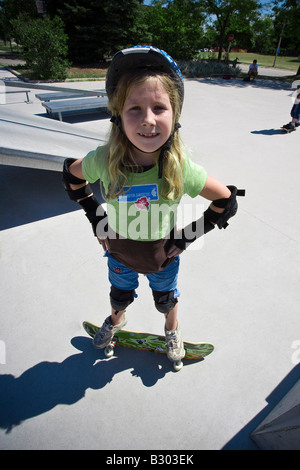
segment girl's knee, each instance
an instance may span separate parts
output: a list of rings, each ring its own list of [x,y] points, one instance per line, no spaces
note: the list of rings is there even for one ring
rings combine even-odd
[[[175,297],[175,292],[174,290],[166,292],[152,290],[152,292],[155,304],[156,309],[160,312],[164,314],[168,313],[174,308],[178,301],[177,297]]]
[[[134,295],[134,290],[125,290],[119,289],[113,286],[111,287],[110,298],[110,302],[113,309],[117,311],[121,311],[126,309],[134,300],[135,294]]]

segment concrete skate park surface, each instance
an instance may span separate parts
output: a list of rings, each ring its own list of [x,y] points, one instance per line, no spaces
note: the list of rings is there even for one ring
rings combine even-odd
[[[0,439],[0,449],[96,449],[115,452],[144,450],[196,454],[196,450],[259,449],[250,435],[299,380],[300,340],[299,324],[300,224],[297,209],[299,194],[299,130],[290,134],[281,134],[280,127],[288,122],[292,102],[290,84],[269,79],[247,84],[240,79],[219,79],[185,79],[185,101],[181,122],[181,134],[195,161],[204,166],[208,172],[225,183],[246,189],[246,198],[239,198],[239,211],[226,230],[215,230],[181,256],[179,320],[184,340],[213,342],[216,351],[199,363],[187,362],[177,374],[165,356],[146,352],[117,348],[114,357],[107,359],[102,352],[94,350],[81,325],[85,319],[101,324],[110,311],[106,261],[82,210],[68,199],[62,187],[60,170],[63,157],[80,157],[104,142],[110,125],[108,116],[104,114],[69,116],[62,122],[49,119],[32,89],[30,95],[32,103],[26,104],[24,94],[9,94],[0,106],[0,128],[1,146],[9,156],[9,149],[58,157],[52,169],[22,168],[14,156],[0,166],[1,216]],[[141,275],[138,297],[127,311],[128,329],[163,333],[164,318],[155,309],[146,278]],[[67,83],[63,86],[93,90],[104,88],[104,81]],[[6,69],[0,69],[0,80],[15,79]],[[204,209],[208,203],[201,199]],[[184,198],[183,207],[190,201]]]

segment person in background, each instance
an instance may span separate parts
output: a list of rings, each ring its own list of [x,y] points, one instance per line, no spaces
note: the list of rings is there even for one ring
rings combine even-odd
[[[248,72],[249,81],[250,81],[252,77],[254,81],[255,80],[258,74],[258,69],[257,60],[253,60],[253,62],[254,63],[250,64]]]
[[[282,126],[282,128],[288,131],[292,131],[297,129],[296,128],[300,125],[300,85],[297,86],[296,97],[290,113],[292,120],[287,124]]]

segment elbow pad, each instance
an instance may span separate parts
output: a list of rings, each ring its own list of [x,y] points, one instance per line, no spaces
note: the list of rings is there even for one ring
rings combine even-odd
[[[82,184],[86,181],[75,176],[70,173],[69,168],[70,167],[72,163],[76,162],[77,160],[72,158],[68,158],[64,160],[63,169],[63,182],[68,185],[71,184]]]
[[[87,184],[81,188],[75,190],[71,189],[70,184],[80,185],[86,183],[86,180],[77,177],[71,174],[69,168],[72,163],[77,160],[72,158],[68,158],[64,160],[62,179],[63,185],[70,199],[74,201],[78,201],[78,199],[82,199],[88,196],[92,195],[93,192],[90,184]]]

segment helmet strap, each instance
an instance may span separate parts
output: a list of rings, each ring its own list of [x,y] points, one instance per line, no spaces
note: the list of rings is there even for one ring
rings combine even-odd
[[[170,150],[172,142],[173,142],[175,132],[181,127],[180,123],[176,122],[174,126],[174,129],[169,138],[161,148],[161,149],[158,161],[158,176],[161,180],[163,173],[163,161],[166,155],[166,152]]]

